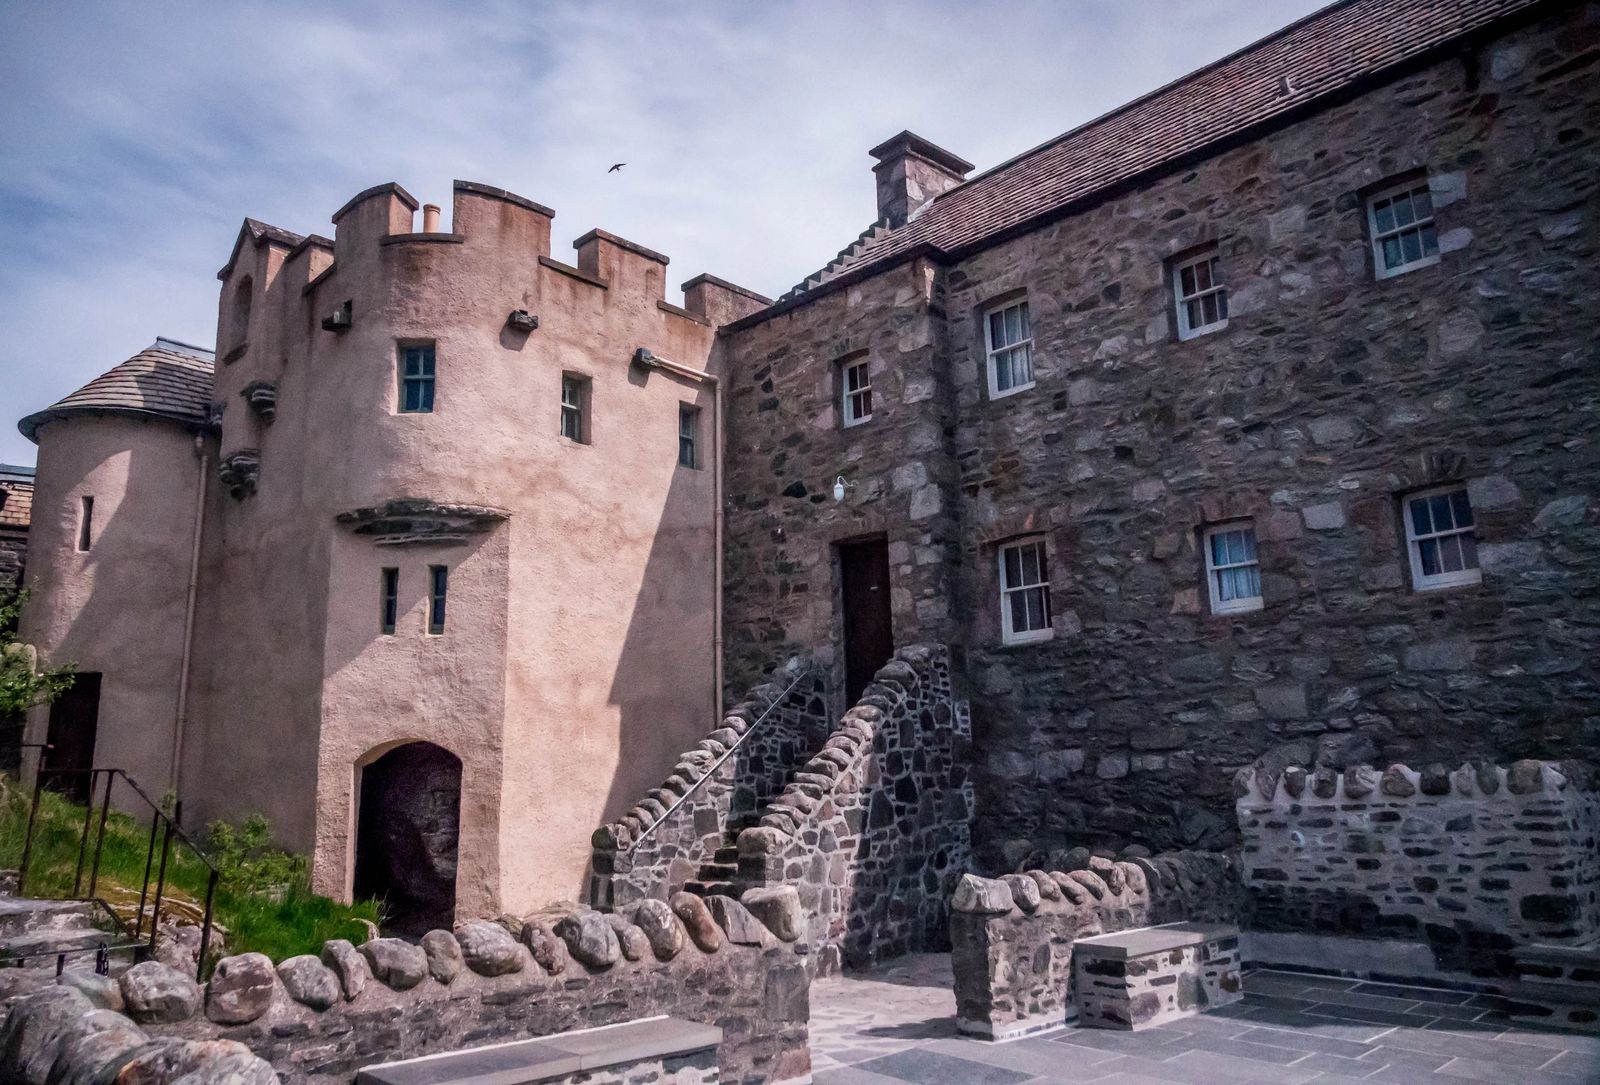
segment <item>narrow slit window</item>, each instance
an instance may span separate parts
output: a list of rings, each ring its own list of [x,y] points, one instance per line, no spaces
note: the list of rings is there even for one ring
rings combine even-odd
[[[568,373],[562,376],[560,431],[562,436],[576,443],[589,443],[588,409],[589,393],[589,380]]]
[[[429,620],[428,630],[431,635],[441,635],[445,629],[448,583],[448,567],[440,565],[429,565],[430,584]]]
[[[1214,247],[1173,265],[1172,278],[1180,339],[1188,339],[1226,328],[1228,320],[1227,291],[1220,274],[1220,256]]]
[[[1429,186],[1425,178],[1388,188],[1372,196],[1368,202],[1369,231],[1372,239],[1376,277],[1382,280],[1437,263],[1439,259],[1438,241]]]
[[[1024,300],[987,311],[984,319],[989,390],[992,399],[1024,390],[1034,385],[1031,325],[1028,302]]]
[[[868,359],[862,359],[840,363],[840,384],[842,399],[843,424],[847,427],[867,422],[872,416],[872,390]]]
[[[381,573],[380,632],[385,635],[393,635],[396,631],[398,612],[398,568],[382,568]]]
[[[1212,612],[1220,614],[1245,612],[1261,609],[1263,602],[1262,598],[1256,535],[1252,524],[1235,522],[1208,528],[1204,533],[1207,574]]]
[[[998,553],[1001,595],[1002,631],[1004,644],[1016,644],[1045,639],[1051,636],[1051,615],[1047,555],[1043,540],[1035,539],[1001,547]]]
[[[94,497],[87,495],[80,497],[80,515],[77,545],[77,550],[81,552],[88,552],[91,548],[93,540],[93,523]]]
[[[433,344],[402,347],[401,352],[401,386],[400,409],[401,413],[429,413],[433,411],[435,388],[435,353]]]
[[[685,404],[681,404],[679,414],[678,460],[680,466],[695,468],[699,467],[698,450],[698,436],[700,412],[698,408]]]
[[[1481,579],[1476,543],[1474,516],[1466,487],[1456,486],[1430,490],[1407,497],[1404,502],[1404,516],[1414,589],[1420,591],[1479,583]]]

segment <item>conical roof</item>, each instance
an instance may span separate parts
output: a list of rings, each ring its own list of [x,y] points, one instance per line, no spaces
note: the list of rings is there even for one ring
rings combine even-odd
[[[162,418],[192,425],[202,425],[208,416],[213,390],[213,351],[160,337],[151,346],[47,408],[23,418],[18,425],[22,434],[37,443],[37,429],[47,421],[74,415],[116,413]]]

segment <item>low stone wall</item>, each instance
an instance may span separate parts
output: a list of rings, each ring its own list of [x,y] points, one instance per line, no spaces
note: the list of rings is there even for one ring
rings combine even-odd
[[[853,968],[908,952],[943,949],[948,943],[948,881],[968,867],[974,799],[970,771],[971,729],[966,703],[953,700],[948,652],[941,646],[913,646],[900,649],[836,726],[819,753],[797,771],[788,787],[761,812],[760,824],[738,836],[739,882],[756,887],[788,885],[797,889],[807,921],[806,940],[816,952],[816,967],[824,974],[847,962]]]
[[[223,958],[204,989],[186,975],[154,961],[134,966],[117,981],[79,978],[77,991],[56,987],[18,1002],[0,1032],[0,1080],[33,1085],[62,1081],[113,1080],[117,1067],[147,1060],[142,1076],[114,1078],[155,1085],[178,1079],[151,1061],[152,1044],[194,1058],[260,1056],[284,1085],[350,1085],[361,1066],[663,1015],[721,1027],[717,1061],[723,1085],[761,1085],[808,1080],[809,974],[798,939],[798,899],[793,893],[762,902],[760,919],[731,898],[678,894],[671,902],[643,901],[625,918],[587,910],[544,912],[512,925],[476,919],[450,932],[433,930],[417,946],[397,939],[374,939],[358,948],[345,941],[328,941],[318,956],[294,957],[275,966],[260,953]],[[234,1085],[274,1085],[270,1075],[240,1078]]]
[[[1032,870],[991,880],[968,874],[960,880],[951,902],[950,925],[958,1030],[987,1039],[1007,1039],[1072,1023],[1076,1016],[1072,994],[1074,941],[1095,935],[1176,921],[1242,922],[1244,896],[1235,857],[1213,852],[1171,852],[1150,858],[1130,854],[1117,862],[1079,850],[1077,870]]]
[[[1359,765],[1340,772],[1289,767],[1281,773],[1246,768],[1236,778],[1236,807],[1243,840],[1243,876],[1250,895],[1251,927],[1257,931],[1326,934],[1427,943],[1440,969],[1486,976],[1509,972],[1508,950],[1532,943],[1571,945],[1600,936],[1600,809],[1590,768],[1580,763],[1527,760],[1505,768],[1493,765],[1429,766],[1417,772],[1400,763],[1381,770]]]
[[[727,835],[741,819],[752,817],[784,788],[791,772],[820,747],[828,732],[828,690],[824,675],[797,659],[757,687],[727,713],[720,726],[683,755],[661,787],[652,790],[622,818],[594,833],[589,900],[597,907],[610,911],[649,897],[664,899],[683,888],[728,840]],[[751,736],[713,772],[712,767],[769,708],[771,712]],[[691,797],[668,817],[665,813],[686,793]],[[799,678],[799,684],[785,696],[784,691]]]

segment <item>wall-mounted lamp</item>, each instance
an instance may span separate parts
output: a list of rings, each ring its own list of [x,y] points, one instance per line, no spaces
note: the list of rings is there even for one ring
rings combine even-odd
[[[853,490],[857,484],[848,481],[841,475],[837,476],[832,488],[832,494],[835,502],[842,503],[846,498],[848,491]]]

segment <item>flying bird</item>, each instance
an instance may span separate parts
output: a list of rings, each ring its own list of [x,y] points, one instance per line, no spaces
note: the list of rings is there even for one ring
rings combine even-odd
[[[619,171],[627,164],[624,162],[619,162],[611,165],[607,172],[610,173]]]

